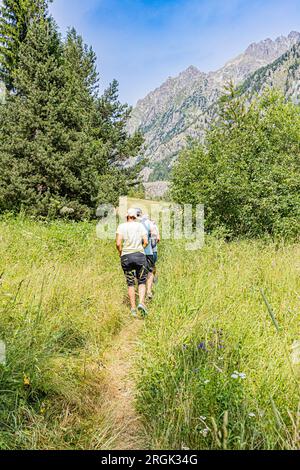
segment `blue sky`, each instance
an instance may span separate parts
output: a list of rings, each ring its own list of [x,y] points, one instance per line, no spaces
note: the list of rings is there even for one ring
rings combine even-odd
[[[54,0],[51,11],[63,33],[70,26],[74,26],[88,44],[92,46],[98,57],[98,69],[101,80],[101,87],[105,88],[112,79],[116,78],[120,83],[120,99],[134,105],[138,99],[143,97],[170,76],[175,76],[190,65],[194,65],[203,71],[216,70],[228,60],[242,52],[249,44],[269,37],[274,38],[282,34],[286,35],[292,30],[300,30],[300,0],[77,0]]]

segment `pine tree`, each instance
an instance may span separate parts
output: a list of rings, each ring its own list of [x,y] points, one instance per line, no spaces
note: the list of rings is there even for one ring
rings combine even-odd
[[[48,187],[55,187],[56,183],[57,162],[53,158],[53,147],[50,136],[53,117],[53,104],[57,102],[57,96],[62,80],[61,64],[58,59],[59,55],[60,41],[55,28],[48,22],[43,20],[38,22],[34,21],[29,28],[27,38],[20,48],[20,59],[16,70],[15,93],[8,95],[6,104],[0,107],[0,154],[1,164],[0,187],[0,208],[11,210],[20,209],[21,205],[28,206],[35,204],[48,189]]]
[[[19,51],[21,44],[25,41],[28,29],[32,20],[38,17],[46,18],[47,14],[47,0],[3,0],[0,10],[0,78],[9,90],[13,89],[13,84],[19,57]]]
[[[106,142],[109,142],[111,152],[109,156],[109,162],[112,164],[126,161],[129,155],[135,156],[143,142],[143,138],[141,134],[137,132],[133,136],[129,137],[126,129],[127,123],[133,109],[126,104],[121,104],[118,97],[118,89],[119,85],[117,81],[113,79],[113,81],[98,101],[97,109],[98,107],[97,117],[98,121],[95,126],[97,130],[97,137],[102,139]]]
[[[119,103],[117,96],[117,83],[113,84],[112,93],[105,93],[102,98],[98,98],[98,78],[95,64],[96,58],[92,50],[85,46],[81,37],[72,29],[63,44],[52,21],[40,19],[30,25],[25,42],[21,45],[15,83],[15,93],[9,94],[6,106],[0,106],[0,164],[1,168],[0,179],[0,212],[4,210],[19,211],[21,207],[37,215],[49,216],[68,215],[74,218],[88,217],[94,213],[98,203],[105,202],[115,202],[121,192],[125,194],[128,189],[128,184],[136,174],[136,167],[125,171],[119,164],[137,153],[141,145],[141,136],[128,137],[125,127],[129,114],[129,108]]]
[[[106,151],[106,170],[105,177],[101,178],[98,197],[98,202],[106,202],[117,205],[119,196],[127,194],[133,186],[136,186],[139,182],[138,176],[145,163],[144,159],[139,158],[139,156],[144,139],[141,133],[137,132],[129,136],[126,128],[132,109],[127,104],[123,104],[119,101],[118,92],[119,83],[115,79],[105,91],[101,97],[97,99],[93,125],[93,134],[95,139],[104,143]]]

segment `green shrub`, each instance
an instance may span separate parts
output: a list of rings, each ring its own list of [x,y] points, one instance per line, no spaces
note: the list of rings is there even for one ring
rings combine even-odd
[[[277,237],[294,238],[299,237],[300,204],[300,107],[286,101],[278,92],[269,91],[249,104],[231,90],[231,94],[223,98],[219,117],[208,134],[205,146],[195,142],[182,152],[178,162],[173,171],[171,194],[177,203],[205,204],[206,228],[210,232],[222,230],[230,238],[242,236],[255,237],[267,234]]]

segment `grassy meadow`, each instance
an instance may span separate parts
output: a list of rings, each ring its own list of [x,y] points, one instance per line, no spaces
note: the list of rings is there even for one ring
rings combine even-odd
[[[299,394],[300,366],[291,361],[291,345],[300,338],[299,324],[300,290],[300,246],[258,241],[243,241],[229,244],[209,238],[203,250],[189,253],[180,242],[164,243],[161,248],[159,269],[160,275],[148,319],[142,323],[133,352],[136,389],[136,406],[145,426],[149,448],[158,449],[299,449]],[[108,449],[114,437],[115,430],[107,412],[107,396],[103,394],[102,381],[105,375],[103,357],[125,325],[131,325],[125,298],[126,288],[113,242],[98,241],[93,223],[39,223],[27,219],[6,217],[0,220],[0,337],[7,345],[7,365],[0,365],[0,449]],[[262,288],[274,315],[273,320],[261,293]]]
[[[171,244],[163,249],[163,262],[160,266],[161,278],[149,318],[141,339],[136,370],[138,383],[138,408],[144,417],[153,449],[168,449],[188,448],[193,449],[295,449],[300,447],[300,396],[299,392],[300,364],[292,364],[291,347],[295,341],[300,339],[299,322],[300,300],[300,245],[287,246],[257,241],[244,241],[228,244],[219,241],[207,239],[206,247],[200,252],[186,252],[183,246]],[[261,293],[262,288],[267,299],[269,311]]]
[[[64,448],[105,447],[110,432],[109,423],[102,423],[101,407],[106,405],[101,399],[102,354],[127,317],[127,311],[124,299],[123,275],[118,268],[118,260],[112,243],[100,242],[95,238],[95,226],[87,223],[74,224],[60,223],[43,224],[20,219],[9,219],[0,221],[0,270],[2,281],[0,291],[0,338],[7,343],[7,363],[5,367],[0,365],[0,449],[21,448]]]

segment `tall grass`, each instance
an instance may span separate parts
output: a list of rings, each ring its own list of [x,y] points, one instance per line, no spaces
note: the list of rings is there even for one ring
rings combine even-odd
[[[144,420],[152,448],[231,449],[299,449],[300,398],[299,393],[300,366],[291,361],[291,346],[300,339],[299,322],[300,293],[299,262],[300,246],[258,242],[225,243],[210,239],[202,251],[188,253],[180,243],[167,243],[161,249],[160,280],[136,352],[137,407]],[[0,341],[5,341],[7,353],[6,364],[0,366],[0,449],[107,449],[113,445],[116,429],[109,417],[107,397],[103,392],[104,377],[103,352],[112,345],[115,335],[129,319],[124,297],[126,288],[113,243],[96,240],[93,223],[37,223],[26,219],[5,217],[0,222]]]
[[[0,365],[0,449],[74,448],[88,448],[92,446],[106,448],[113,432],[110,423],[104,422],[100,410],[104,404],[101,395],[102,354],[128,314],[123,304],[124,284],[112,243],[100,242],[96,239],[94,225],[86,223],[70,224],[59,222],[48,224],[35,223],[28,220],[7,218],[0,221],[0,270],[1,275],[0,298],[0,339],[6,343],[7,355],[6,365]]]
[[[300,397],[299,392],[300,366],[291,363],[290,349],[294,341],[300,339],[299,320],[300,302],[299,245],[288,246],[261,242],[239,242],[228,244],[209,239],[204,249],[198,252],[187,252],[181,244],[168,244],[163,250],[160,268],[160,280],[140,344],[136,365],[138,386],[137,403],[150,435],[152,448],[159,449],[298,449],[300,445]]]

